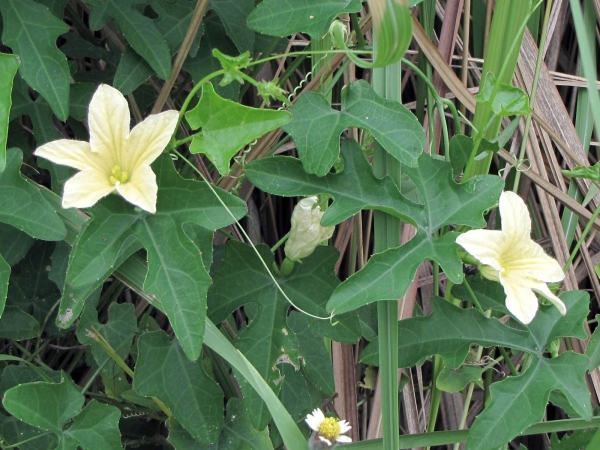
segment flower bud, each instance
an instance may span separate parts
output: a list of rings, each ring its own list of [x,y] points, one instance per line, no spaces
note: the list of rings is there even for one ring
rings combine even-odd
[[[318,201],[318,197],[313,196],[302,199],[296,206],[292,214],[290,235],[285,245],[285,254],[288,259],[294,261],[299,261],[304,258],[308,257],[321,242],[331,237],[335,227],[324,227],[319,224],[324,213],[319,206],[315,206]]]
[[[347,48],[346,44],[348,36],[348,30],[344,23],[338,20],[334,20],[330,26],[329,31],[330,36],[336,48],[343,49]]]

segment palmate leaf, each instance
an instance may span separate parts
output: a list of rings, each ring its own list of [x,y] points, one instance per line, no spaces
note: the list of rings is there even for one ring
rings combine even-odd
[[[156,215],[150,215],[137,211],[118,196],[109,196],[91,209],[93,220],[88,221],[74,246],[66,278],[57,324],[62,327],[70,326],[79,315],[84,305],[84,300],[130,255],[142,247],[147,249],[148,269],[144,289],[160,301],[187,356],[194,361],[200,354],[206,314],[206,294],[211,282],[198,247],[186,232],[184,224],[190,222],[210,230],[214,230],[229,225],[246,214],[246,206],[243,201],[222,190],[217,189],[217,193],[230,210],[233,216],[226,210],[204,182],[185,180],[178,175],[169,156],[164,154],[153,165],[159,188]],[[207,246],[211,245],[212,239],[210,234],[204,234],[202,238],[208,240]],[[202,235],[194,232],[194,239]]]
[[[256,303],[258,308],[255,314],[251,314],[250,324],[240,332],[234,344],[249,360],[276,393],[281,389],[280,374],[277,364],[286,362],[305,369],[314,364],[314,370],[323,366],[318,352],[302,348],[303,338],[296,336],[294,329],[302,330],[302,324],[296,324],[288,320],[289,303],[280,293],[251,247],[239,242],[231,241],[227,244],[222,262],[213,275],[214,283],[209,292],[209,315],[214,322],[223,320],[239,307],[246,305],[246,311],[251,312],[250,303]],[[293,302],[301,309],[319,317],[328,317],[323,307],[338,282],[332,270],[339,255],[332,247],[318,247],[312,255],[296,266],[290,275],[278,279],[279,284]],[[347,342],[355,342],[359,336],[356,314],[338,317],[339,323],[333,327],[327,320],[308,319],[308,326],[313,334]],[[270,417],[266,407],[253,390],[239,379],[254,426],[261,430],[268,422]],[[273,256],[267,247],[259,245],[258,250],[269,268],[273,263]],[[317,360],[313,362],[313,356],[317,356]],[[292,329],[292,325],[299,326]]]
[[[19,59],[14,55],[4,54],[0,53],[0,173],[6,168],[6,149],[8,134],[8,126],[10,115],[10,110],[12,102],[11,95],[13,83],[13,79],[20,64]]]
[[[362,5],[360,0],[332,0],[325,2],[321,0],[263,0],[248,17],[248,26],[261,33],[274,36],[285,36],[300,32],[308,33],[312,38],[317,40],[322,38],[334,18],[344,12],[356,12],[360,10]]]
[[[90,0],[91,7],[90,24],[91,29],[95,31],[100,30],[110,19],[115,19],[127,41],[135,51],[144,58],[160,78],[167,79],[171,73],[171,55],[166,41],[151,19],[143,15],[135,8],[136,0]]]
[[[4,26],[2,37],[3,42],[10,47],[21,60],[20,74],[32,88],[41,94],[48,102],[59,119],[66,121],[69,115],[69,82],[70,74],[65,56],[56,46],[57,37],[68,31],[68,26],[52,14],[46,7],[31,0],[5,0],[0,3],[0,11],[2,15]]]
[[[417,168],[404,167],[403,172],[408,175],[417,188],[424,203],[421,207],[420,215],[414,218],[418,230],[417,234],[412,240],[400,247],[393,248],[373,256],[364,268],[349,278],[337,288],[327,305],[328,310],[335,311],[339,313],[349,311],[374,301],[395,299],[404,295],[421,261],[428,259],[438,262],[450,280],[454,283],[462,282],[462,263],[456,252],[458,247],[455,243],[456,233],[450,232],[438,237],[434,234],[443,227],[454,223],[474,227],[481,227],[486,224],[482,214],[495,204],[503,188],[503,180],[494,176],[484,175],[475,177],[462,184],[454,183],[451,164],[424,154],[419,158],[419,164]]]
[[[205,153],[222,175],[229,173],[230,160],[246,145],[270,131],[288,123],[291,118],[289,112],[247,107],[221,97],[216,93],[211,83],[207,83],[203,86],[201,98],[197,106],[186,114],[186,120],[194,130],[201,129],[195,136],[190,146],[190,153]]]
[[[352,83],[342,91],[342,110],[338,111],[331,108],[329,100],[324,95],[310,92],[303,94],[295,105],[290,108],[293,118],[291,123],[282,128],[292,136],[306,172],[322,176],[327,174],[337,159],[340,150],[339,139],[341,133],[348,127],[358,127],[370,131],[375,139],[385,148],[387,152],[404,164],[411,166],[417,166],[417,160],[425,145],[425,134],[416,117],[400,103],[387,100],[377,95],[371,86],[363,80]]]
[[[155,397],[162,401],[171,411],[175,419],[199,442],[207,444],[217,441],[223,422],[223,395],[220,388],[206,373],[201,362],[191,362],[187,358],[177,340],[170,340],[165,331],[157,331],[143,334],[138,343],[139,354],[135,369],[133,387],[138,394],[147,397]]]
[[[564,336],[586,338],[583,323],[588,313],[589,295],[581,290],[562,293],[561,298],[567,307],[567,314],[563,317],[554,306],[540,305],[540,309],[528,329],[518,330],[471,309],[461,309],[440,298],[433,299],[433,313],[426,317],[407,319],[399,322],[399,367],[407,367],[421,363],[426,358],[433,355],[440,355],[449,367],[458,367],[465,359],[472,344],[490,347],[499,345],[530,353],[532,363],[519,376],[509,377],[492,385],[490,392],[491,401],[472,425],[467,443],[469,449],[490,450],[504,445],[528,427],[542,420],[551,391],[559,390],[579,416],[588,420],[592,414],[589,392],[585,382],[585,372],[590,368],[589,357],[568,351],[553,359],[544,357],[545,349],[554,339]],[[360,357],[366,364],[378,364],[376,342],[369,345]]]
[[[38,382],[21,384],[6,391],[3,401],[4,406],[8,412],[22,421],[39,428],[50,431],[58,437],[58,448],[66,450],[76,450],[79,446],[85,450],[114,450],[122,448],[118,424],[120,417],[120,412],[116,407],[102,404],[95,401],[91,402],[81,411],[85,398],[76,388],[74,384],[63,375],[61,383]],[[74,423],[65,430],[64,426],[71,418],[75,418]]]

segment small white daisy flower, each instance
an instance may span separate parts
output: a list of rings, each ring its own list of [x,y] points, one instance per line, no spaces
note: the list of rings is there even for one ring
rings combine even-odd
[[[313,430],[313,434],[329,447],[336,445],[336,443],[347,443],[352,442],[351,438],[343,435],[352,428],[346,420],[338,420],[332,417],[326,417],[318,407],[317,409],[313,410],[312,414],[308,414],[305,420],[308,426]]]

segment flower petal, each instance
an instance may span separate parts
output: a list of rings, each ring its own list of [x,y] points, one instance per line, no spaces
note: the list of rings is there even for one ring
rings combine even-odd
[[[343,434],[350,430],[351,428],[350,424],[345,420],[340,420],[339,419],[338,424],[340,428],[340,434]]]
[[[132,130],[127,142],[127,147],[123,155],[123,165],[131,170],[141,164],[149,165],[163,152],[168,143],[171,138],[178,120],[178,115],[177,111],[168,111],[157,114],[148,116],[144,121],[135,126]]]
[[[319,435],[320,436],[318,436],[321,441],[325,443],[329,446],[333,445],[332,444],[330,440],[323,437]]]
[[[146,165],[141,165],[136,168],[128,182],[121,184],[117,184],[116,189],[127,201],[149,212],[154,214],[156,211],[157,193],[158,189],[156,181],[156,177],[150,166]]]
[[[521,197],[515,193],[510,191],[503,191],[500,197],[499,207],[502,224],[502,231],[506,233],[510,240],[514,244],[509,244],[509,246],[520,242],[524,242],[530,240],[531,228],[531,221],[528,209]]]
[[[520,276],[546,282],[558,282],[563,280],[565,276],[561,266],[555,259],[546,254],[542,247],[530,239],[529,241],[517,246],[511,248],[507,248],[503,256],[506,269],[512,272],[519,272]]]
[[[351,443],[352,441],[352,439],[350,437],[342,435],[338,435],[340,436],[336,437],[336,441],[342,443]]]
[[[115,188],[102,173],[89,169],[78,173],[67,181],[64,186],[63,199],[62,204],[63,208],[71,208],[69,207],[84,208],[91,207],[99,200],[112,192]]]
[[[89,111],[88,118],[90,137],[90,143],[92,151],[97,153],[107,159],[108,165],[113,166],[121,161],[121,154],[130,130],[130,114],[128,105],[124,96],[116,89],[110,86],[101,84],[93,96],[89,106]]]
[[[36,156],[44,158],[54,163],[75,168],[81,170],[92,168],[101,172],[104,168],[101,160],[96,157],[91,151],[89,143],[82,141],[61,139],[50,142],[43,145],[36,149],[34,153]]]
[[[564,316],[567,311],[565,304],[558,297],[552,293],[545,283],[538,283],[537,285],[532,287],[533,290],[543,296],[556,306],[560,313]]]
[[[529,324],[533,319],[538,309],[538,300],[532,290],[531,281],[511,274],[500,274],[500,281],[507,297],[506,302],[507,309],[520,321],[525,324]]]
[[[457,237],[456,242],[464,248],[470,254],[483,264],[488,265],[497,270],[502,270],[502,254],[504,250],[506,238],[504,232],[493,230],[472,230],[464,233]]]

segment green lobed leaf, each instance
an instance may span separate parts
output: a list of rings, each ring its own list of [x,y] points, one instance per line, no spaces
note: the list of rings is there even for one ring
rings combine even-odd
[[[8,287],[11,270],[10,266],[0,254],[0,318],[3,313],[6,301],[8,291]],[[0,322],[1,325],[1,319]]]
[[[171,411],[174,417],[197,441],[207,444],[214,442],[218,439],[223,423],[223,395],[220,388],[206,373],[201,363],[189,361],[178,342],[174,340],[169,341],[167,334],[163,331],[142,334],[138,343],[139,354],[135,369],[133,387],[138,394],[147,397],[155,397],[162,401]]]
[[[432,312],[429,316],[407,319],[398,322],[399,332],[399,368],[410,367],[417,364],[422,364],[425,359],[434,355],[440,355],[448,367],[455,368],[460,366],[464,361],[472,344],[477,344],[490,347],[500,345],[524,351],[531,351],[536,348],[536,343],[528,331],[515,329],[505,325],[495,318],[487,318],[476,309],[460,309],[442,298],[436,297],[432,301]],[[361,354],[361,362],[370,365],[378,366],[378,340],[375,340],[365,348]]]
[[[21,61],[20,73],[30,86],[46,99],[59,119],[65,122],[69,115],[69,83],[70,75],[66,59],[56,46],[57,37],[69,31],[67,25],[52,14],[46,7],[31,0],[3,0],[0,4],[0,11],[2,15],[4,26],[2,37],[3,42],[12,48],[13,52],[18,55]]]
[[[584,354],[590,358],[590,365],[589,370],[591,371],[600,366],[600,331],[598,331],[599,327],[597,327],[589,340]],[[600,315],[596,315],[596,320],[600,319]]]
[[[9,285],[7,300],[7,306],[19,307],[22,312],[32,315],[31,319],[21,318],[23,324],[27,323],[31,325],[22,331],[29,330],[33,333],[35,327],[33,320],[40,324],[48,320],[54,306],[60,298],[60,293],[56,286],[49,278],[52,262],[51,257],[55,247],[55,243],[43,241],[36,241],[24,259],[14,266]],[[50,331],[47,324],[46,332]]]
[[[70,103],[70,116],[75,119],[81,121],[86,120],[88,116],[88,109],[93,93],[97,90],[97,86],[95,84],[86,82],[87,83],[75,83],[71,84]]]
[[[211,0],[210,4],[220,17],[224,25],[228,35],[235,44],[240,53],[248,51],[252,52],[254,49],[255,33],[247,27],[247,19],[254,8],[254,0]]]
[[[443,391],[453,393],[461,392],[469,383],[474,382],[479,386],[482,387],[482,378],[483,368],[479,366],[465,365],[457,369],[445,366],[440,372],[436,380],[436,387]]]
[[[113,86],[125,95],[130,94],[153,75],[154,71],[144,59],[129,46],[124,51],[114,76],[113,82]]]
[[[399,368],[410,367],[416,364],[420,364],[427,358],[433,355],[440,355],[448,366],[454,368],[458,367],[464,362],[472,343],[489,347],[500,345],[527,352],[541,358],[548,344],[559,336],[566,336],[582,338],[585,336],[582,323],[587,314],[589,305],[589,295],[583,291],[570,291],[562,293],[560,297],[567,307],[567,314],[563,317],[555,306],[542,304],[535,318],[526,329],[517,329],[505,324],[494,318],[487,318],[475,309],[461,309],[446,300],[436,297],[432,300],[432,312],[429,316],[406,319],[398,322],[399,330]],[[377,340],[373,340],[361,353],[361,361],[370,365],[378,365]]]
[[[543,419],[551,390],[560,390],[568,397],[571,405],[584,419],[590,420],[592,416],[590,396],[585,379],[585,373],[588,367],[588,359],[583,355],[570,352],[566,352],[553,359],[543,358],[535,358],[525,372],[517,377],[509,377],[492,385],[490,389],[491,401],[484,411],[478,415],[469,432],[467,443],[468,449],[479,450],[493,450],[505,444],[527,428]]]
[[[292,123],[282,128],[292,136],[306,172],[320,176],[325,176],[334,164],[340,152],[339,137],[346,128],[353,127],[363,128],[371,132],[374,138],[395,158],[404,164],[411,166],[417,166],[417,160],[425,145],[425,135],[421,125],[411,112],[398,102],[387,100],[377,95],[371,86],[362,79],[348,85],[342,92],[342,111],[333,110],[326,96],[316,93],[308,92],[302,95],[290,109],[292,116]]]
[[[337,326],[331,326],[328,321],[311,319],[304,324],[288,319],[289,303],[280,293],[252,248],[240,242],[230,241],[226,246],[222,262],[213,275],[213,284],[209,292],[209,315],[214,322],[223,320],[239,307],[244,306],[251,319],[249,325],[238,334],[234,344],[248,359],[276,393],[281,389],[279,363],[288,363],[298,367],[302,366],[307,374],[317,381],[325,379],[329,382],[325,389],[332,387],[326,372],[318,375],[314,372],[322,369],[324,362],[322,353],[316,348],[304,348],[302,344],[309,346],[318,345],[314,337],[319,336],[321,345],[325,336],[348,342],[357,342],[359,325],[356,315],[340,316]],[[294,304],[306,312],[321,317],[328,317],[323,307],[339,280],[334,276],[333,268],[339,256],[335,248],[319,246],[312,255],[296,266],[290,275],[278,278],[279,284]],[[250,387],[240,382],[255,427],[261,429],[268,423],[269,417],[266,407]],[[258,250],[269,268],[273,263],[273,256],[266,246],[257,246]],[[308,333],[307,324],[314,338],[297,337],[291,325],[301,333]],[[258,310],[254,315],[248,305],[257,302]],[[329,372],[331,363],[329,359]]]
[[[468,280],[471,287],[482,307],[485,310],[492,309],[490,310],[498,311],[504,314],[510,314],[505,304],[506,296],[503,286],[499,283],[491,281],[479,276],[469,277]],[[452,295],[464,301],[471,301],[471,298],[464,285],[454,285],[452,288]]]
[[[321,39],[326,32],[334,18],[343,12],[358,12],[361,8],[363,3],[359,0],[332,0],[325,2],[321,0],[263,0],[248,17],[248,26],[261,33],[274,36],[287,36],[299,32],[307,33],[314,39]]]
[[[84,397],[64,374],[61,383],[38,382],[22,384],[7,390],[3,399],[3,406],[12,415],[29,424],[45,430],[52,431],[55,435],[60,436],[64,425],[71,419],[78,415],[84,403]]]
[[[549,343],[560,336],[585,338],[583,323],[588,313],[589,295],[583,291],[570,291],[560,295],[567,308],[567,314],[563,317],[554,305],[541,305],[536,317],[529,325],[529,331],[515,329],[492,318],[488,318],[474,309],[461,309],[440,298],[435,298],[432,303],[433,313],[426,317],[407,319],[399,322],[399,367],[407,367],[422,363],[426,357],[436,354],[441,356],[449,367],[458,367],[465,359],[472,343],[489,347],[500,345],[529,353],[531,364],[518,376],[512,376],[491,386],[491,401],[487,407],[476,419],[470,430],[467,445],[469,449],[490,450],[504,445],[528,427],[543,418],[550,394],[554,389],[562,392],[576,413],[587,420],[591,417],[591,404],[584,374],[589,367],[589,357],[567,351],[556,358],[550,359],[544,357],[545,350]],[[368,364],[378,364],[376,343],[372,343],[363,352],[360,360]]]
[[[298,357],[307,364],[302,365],[302,372],[311,382],[327,395],[333,395],[335,392],[335,385],[330,353],[324,344],[324,340],[321,334],[314,331],[315,321],[309,320],[309,317],[302,313],[292,312],[288,318],[288,323],[291,329],[296,335],[299,344]],[[344,324],[339,324],[341,328]]]
[[[598,429],[591,429],[587,430],[576,430],[571,434],[564,434],[559,441],[558,437],[556,433],[552,433],[551,438],[551,445],[550,450],[584,450],[588,448],[588,445],[596,433]]]
[[[218,441],[211,445],[205,445],[193,439],[191,435],[175,420],[169,419],[167,422],[169,429],[169,442],[178,450],[265,450],[274,449],[269,437],[268,428],[261,431],[256,430],[251,423],[249,414],[244,404],[244,400],[239,398],[231,398],[227,404],[227,417],[220,435]]]
[[[0,223],[0,255],[2,255],[9,266],[12,266],[19,262],[27,253],[35,241],[31,236],[13,227],[3,223]]]
[[[9,149],[7,153],[7,165],[5,170],[0,173],[0,190],[2,194],[0,198],[0,222],[8,224],[26,233],[35,238],[51,241],[58,241],[64,239],[66,232],[66,228],[54,209],[42,196],[39,189],[27,182],[20,172],[23,154],[18,149]]]
[[[497,81],[493,73],[489,72],[485,77],[479,92],[475,97],[476,101],[483,103],[491,101],[491,107],[493,111],[497,116],[504,117],[515,115],[530,115],[531,111],[529,105],[529,96],[521,89],[508,84],[501,83],[497,87]]]
[[[18,57],[14,55],[4,54],[0,53],[0,173],[6,168],[6,149],[8,134],[8,126],[10,115],[10,110],[12,102],[11,95],[14,77],[20,64]]]
[[[19,307],[13,306],[8,306],[3,312],[0,321],[0,338],[5,339],[11,339],[16,341],[30,339],[41,334],[40,324],[35,318],[23,311]]]
[[[115,270],[125,259],[142,246],[148,251],[148,271],[144,287],[148,293],[160,301],[188,357],[194,361],[200,355],[206,310],[206,294],[210,285],[210,278],[206,270],[199,250],[184,229],[183,224],[189,222],[214,230],[228,225],[246,214],[246,206],[243,201],[217,188],[217,193],[232,212],[234,218],[223,207],[204,182],[185,180],[178,175],[169,156],[165,154],[153,164],[159,188],[157,207],[157,214],[152,215],[136,212],[135,208],[116,196],[111,196],[99,202],[91,211],[94,218],[84,229],[78,238],[73,251],[67,275],[57,324],[62,327],[70,326],[79,315],[84,305],[85,298]],[[211,241],[205,245],[212,246],[212,234],[204,234],[203,239]]]
[[[57,18],[62,19],[64,12],[65,7],[68,0],[36,0],[36,2],[45,5]]]
[[[246,167],[246,176],[256,187],[271,194],[287,196],[307,196],[321,194],[328,194],[333,198],[333,202],[326,211],[321,221],[322,226],[331,226],[340,223],[363,209],[376,209],[393,215],[411,223],[416,223],[414,218],[420,218],[422,206],[412,202],[402,195],[393,181],[387,176],[382,179],[375,177],[371,167],[358,144],[352,140],[343,140],[341,150],[344,161],[344,169],[341,173],[329,174],[323,177],[307,174],[302,167],[302,163],[296,158],[282,156],[270,157],[250,162]]]
[[[63,447],[60,448],[76,450],[80,447],[86,450],[113,450],[122,449],[121,440],[121,434],[119,430],[119,422],[121,414],[118,408],[91,400],[76,418],[74,423],[63,434]]]
[[[0,436],[7,447],[24,441],[32,438],[36,438],[18,446],[18,450],[36,450],[52,448],[51,446],[56,444],[56,439],[52,434],[39,429],[28,424],[20,420],[13,416],[10,416],[0,413]]]
[[[285,381],[279,393],[279,397],[290,414],[297,422],[302,423],[307,414],[320,407],[336,393],[334,392],[328,394],[311,382],[302,369],[298,370],[291,365],[287,364],[281,364],[280,369]]]
[[[60,383],[62,378],[61,372],[42,368],[36,368],[35,370],[31,367],[24,365],[8,365],[2,372],[2,380],[0,384],[0,398],[4,397],[5,391],[21,384],[42,381]],[[42,377],[41,374],[45,374],[46,378]]]
[[[418,205],[419,211],[411,214],[411,222],[416,223],[418,231],[416,236],[406,244],[375,255],[368,261],[364,268],[350,277],[338,287],[327,304],[328,310],[340,313],[352,310],[374,301],[398,299],[404,295],[420,263],[426,259],[438,262],[452,283],[460,283],[463,277],[461,261],[457,253],[458,247],[455,242],[457,233],[449,232],[437,238],[434,234],[443,227],[452,224],[460,224],[472,227],[481,227],[486,224],[482,214],[497,202],[503,187],[503,181],[498,177],[487,175],[476,176],[461,184],[454,183],[452,167],[450,163],[422,154],[417,167],[403,167],[403,171],[411,180],[419,192],[424,205]]]
[[[85,345],[91,345],[94,358],[96,363],[99,367],[103,367],[102,371],[104,376],[111,377],[117,376],[122,370],[110,357],[97,342],[88,335],[88,332],[97,332],[103,336],[119,357],[125,361],[130,351],[133,338],[137,330],[137,320],[135,316],[135,309],[133,304],[124,303],[122,304],[112,303],[108,310],[108,323],[104,324],[99,323],[95,307],[86,307],[83,312],[77,330],[78,341]]]
[[[231,159],[246,145],[270,131],[286,124],[290,121],[290,114],[286,111],[280,111],[247,107],[221,97],[216,93],[211,83],[207,83],[203,86],[201,98],[197,106],[186,114],[186,120],[194,130],[201,129],[195,136],[190,146],[190,153],[205,153],[222,175],[228,174]]]
[[[127,41],[135,51],[144,58],[160,78],[167,79],[171,73],[171,60],[169,48],[166,41],[151,19],[141,14],[135,7],[136,0],[95,0],[91,2],[90,28],[95,31],[99,30],[111,19],[115,19]]]
[[[416,271],[423,260],[435,260],[444,271],[450,281],[457,283],[461,282],[463,277],[462,263],[457,254],[458,247],[455,241],[458,234],[453,232],[448,233],[439,238],[429,236],[420,231],[414,238],[400,247],[392,248],[381,253],[373,255],[364,268],[347,279],[336,289],[327,305],[328,310],[338,314],[353,310],[375,301],[382,300],[388,300],[403,296],[414,277]]]
[[[28,115],[33,123],[33,133],[37,147],[47,142],[61,138],[53,122],[53,112],[48,102],[41,96],[34,100],[32,100],[29,94],[29,87],[23,79],[18,73],[14,80],[13,89],[13,103],[11,111],[11,120],[22,115]],[[38,163],[42,168],[42,159]],[[73,170],[73,169],[65,167],[65,170]]]

